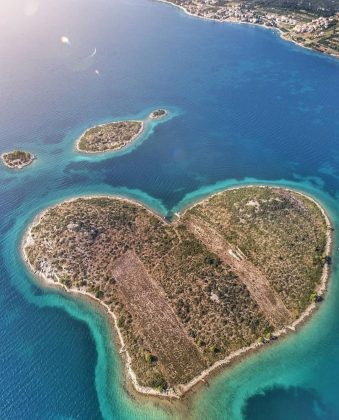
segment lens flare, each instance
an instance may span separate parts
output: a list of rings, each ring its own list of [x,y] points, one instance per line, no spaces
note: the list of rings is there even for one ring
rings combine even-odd
[[[60,38],[61,42],[62,43],[66,45],[70,45],[69,46],[71,45],[70,41],[68,37],[64,35],[65,36],[63,36]]]

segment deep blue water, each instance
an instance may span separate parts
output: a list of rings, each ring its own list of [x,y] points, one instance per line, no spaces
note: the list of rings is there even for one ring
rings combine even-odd
[[[311,194],[325,204],[337,228],[339,221],[339,61],[307,51],[280,39],[274,32],[251,26],[215,23],[189,17],[172,7],[149,0],[0,0],[0,152],[19,146],[38,154],[38,160],[30,167],[19,172],[0,169],[0,419],[130,419],[175,417],[201,419],[339,419],[339,290],[336,256],[328,295],[317,314],[301,331],[226,371],[210,381],[210,386],[180,407],[166,411],[150,402],[139,405],[124,390],[122,367],[103,315],[86,304],[38,287],[20,260],[19,246],[25,227],[40,210],[67,197],[93,193],[113,193],[135,198],[164,214],[181,209],[200,197],[226,187],[250,183],[270,183],[290,186]],[[142,140],[123,153],[100,156],[83,156],[74,152],[74,141],[85,128],[97,123],[126,117],[141,118],[157,107],[170,108],[171,118],[164,123],[152,125]],[[60,43],[61,36],[69,37],[70,45]],[[95,47],[98,54],[90,57]]]

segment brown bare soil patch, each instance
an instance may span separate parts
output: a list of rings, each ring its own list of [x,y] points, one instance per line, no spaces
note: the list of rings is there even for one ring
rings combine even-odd
[[[188,338],[187,333],[171,308],[162,290],[147,272],[143,264],[133,251],[129,251],[115,262],[112,274],[115,279],[118,292],[127,310],[131,314],[139,332],[143,337],[151,354],[157,355],[158,361],[165,377],[174,385],[180,376],[181,382],[185,382],[200,373],[206,366],[194,342]]]

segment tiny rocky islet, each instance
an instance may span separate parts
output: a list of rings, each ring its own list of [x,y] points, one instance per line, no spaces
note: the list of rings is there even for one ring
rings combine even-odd
[[[154,119],[159,119],[165,117],[168,113],[169,112],[164,109],[157,109],[150,114],[149,118]]]
[[[21,169],[31,164],[36,157],[31,153],[26,151],[19,150],[15,150],[13,151],[7,152],[2,154],[1,157],[3,162],[5,166],[11,169]]]
[[[331,227],[324,210],[312,199],[300,193],[281,188],[252,186],[228,190],[210,197],[192,206],[170,222],[137,203],[116,197],[87,197],[70,200],[48,209],[38,216],[26,233],[23,244],[24,258],[33,272],[48,285],[63,288],[72,293],[85,295],[102,303],[115,325],[125,354],[128,372],[136,389],[143,393],[179,397],[216,368],[229,362],[236,357],[294,329],[311,312],[325,289],[328,276],[331,250]]]

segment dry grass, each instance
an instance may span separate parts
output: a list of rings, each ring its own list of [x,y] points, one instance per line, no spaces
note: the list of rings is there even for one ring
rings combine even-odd
[[[59,281],[68,287],[85,291],[99,298],[113,310],[119,320],[118,325],[132,360],[132,366],[140,384],[160,388],[186,382],[206,367],[236,350],[252,343],[278,326],[286,325],[306,307],[321,278],[326,240],[326,223],[318,207],[311,201],[297,194],[283,190],[253,187],[230,191],[214,196],[190,209],[176,222],[170,225],[139,205],[113,198],[77,199],[46,211],[40,222],[31,231],[34,243],[26,246],[26,253],[33,267],[55,281]]]

